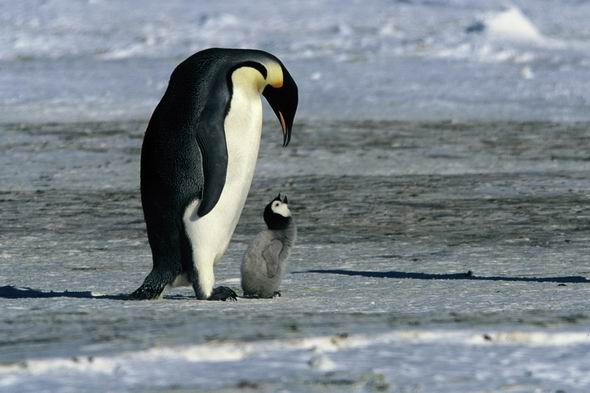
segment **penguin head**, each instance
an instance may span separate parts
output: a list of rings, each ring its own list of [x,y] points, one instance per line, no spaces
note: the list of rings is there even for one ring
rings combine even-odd
[[[240,69],[241,77],[246,79],[265,97],[279,121],[283,132],[283,146],[287,146],[291,138],[291,132],[298,103],[298,88],[293,78],[281,61],[275,56],[262,50],[250,49],[210,48],[194,54],[177,66],[171,78],[169,88],[174,87],[174,92],[173,96],[177,97],[180,88],[190,97],[194,96],[195,85],[217,81],[219,77],[224,77],[230,86],[232,82],[232,75]]]
[[[283,148],[289,144],[291,137],[291,132],[294,119],[298,104],[298,88],[294,80],[286,68],[278,58],[266,52],[258,51],[244,50],[247,52],[251,52],[255,53],[259,56],[256,60],[239,63],[236,68],[243,67],[249,67],[259,73],[255,79],[257,87],[261,93],[266,99],[279,120],[283,134]]]
[[[264,219],[269,229],[276,230],[284,229],[288,226],[291,221],[291,213],[288,206],[288,200],[286,195],[282,200],[280,194],[275,198],[265,207],[264,214]]]
[[[289,144],[291,137],[291,131],[298,103],[298,89],[296,83],[282,63],[277,58],[275,63],[271,63],[266,65],[268,72],[266,79],[268,83],[262,92],[262,94],[267,100],[280,122],[283,134],[283,148]]]

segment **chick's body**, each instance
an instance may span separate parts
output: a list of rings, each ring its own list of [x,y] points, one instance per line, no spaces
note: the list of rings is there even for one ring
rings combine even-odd
[[[277,294],[283,277],[287,269],[289,255],[297,235],[297,230],[287,205],[286,196],[282,202],[278,196],[266,206],[264,217],[268,228],[260,232],[250,244],[243,259],[241,267],[241,285],[246,297],[272,298]]]

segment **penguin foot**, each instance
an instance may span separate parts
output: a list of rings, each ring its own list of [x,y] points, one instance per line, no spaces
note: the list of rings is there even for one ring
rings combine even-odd
[[[172,281],[174,275],[168,272],[164,272],[157,270],[152,270],[148,275],[141,286],[127,297],[128,300],[152,300],[160,298],[161,295],[168,283]]]
[[[208,299],[209,300],[220,301],[227,301],[225,300],[236,301],[237,299],[237,294],[232,289],[228,287],[221,286],[213,289],[213,291],[211,295]]]
[[[127,296],[128,301],[129,300],[151,300],[158,299],[160,296],[162,291],[155,290],[155,289],[143,286],[142,286]]]

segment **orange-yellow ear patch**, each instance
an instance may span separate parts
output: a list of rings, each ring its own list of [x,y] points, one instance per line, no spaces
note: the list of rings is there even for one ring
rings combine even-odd
[[[266,79],[267,84],[268,84],[274,88],[279,88],[283,86],[283,74],[281,66],[275,62],[270,62],[264,64],[268,71]]]

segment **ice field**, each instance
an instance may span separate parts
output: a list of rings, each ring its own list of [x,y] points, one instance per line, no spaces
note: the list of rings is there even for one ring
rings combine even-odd
[[[57,1],[0,2],[0,347],[0,392],[327,392],[586,392],[590,390],[590,225],[590,81],[590,5],[584,2],[518,1],[508,4],[490,1],[281,2],[219,2],[214,4],[183,1],[130,3]],[[152,265],[139,198],[139,157],[144,128],[174,66],[192,52],[208,46],[259,47],[282,57],[299,85],[301,102],[289,148],[282,149],[279,124],[269,111],[266,116],[257,170],[244,212],[227,253],[216,269],[217,282],[239,290],[239,263],[249,241],[263,227],[262,208],[278,191],[287,194],[300,232],[279,299],[198,302],[189,289],[174,289],[159,301],[129,302],[122,298],[139,285]]]

